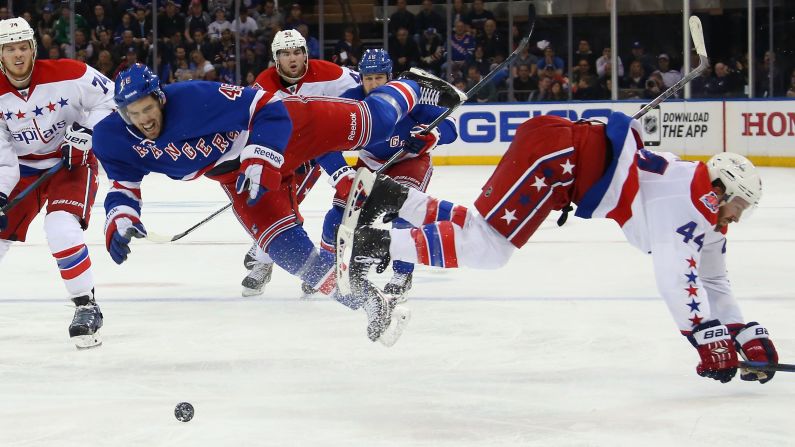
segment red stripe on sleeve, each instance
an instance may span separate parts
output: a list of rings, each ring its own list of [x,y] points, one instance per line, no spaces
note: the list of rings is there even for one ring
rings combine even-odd
[[[426,205],[426,215],[422,225],[424,225],[436,222],[438,213],[439,200],[434,198],[429,198],[429,199]]]
[[[415,242],[416,249],[417,251],[418,263],[425,265],[430,265],[430,256],[428,250],[428,243],[426,239],[425,235],[421,228],[415,228],[411,230],[411,234]]]
[[[437,226],[442,246],[444,262],[444,268],[458,268],[456,249],[455,246],[455,233],[452,223],[448,221],[438,222]]]

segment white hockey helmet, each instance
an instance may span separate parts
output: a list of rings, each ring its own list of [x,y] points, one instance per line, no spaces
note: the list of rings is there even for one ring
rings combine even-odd
[[[762,186],[760,177],[756,168],[748,159],[738,154],[727,152],[714,155],[707,163],[710,178],[713,182],[719,179],[725,188],[725,192],[722,200],[727,202],[736,196],[744,199],[753,207],[757,206],[762,196]]]
[[[304,75],[308,67],[308,47],[305,39],[296,29],[290,29],[277,32],[273,39],[271,47],[272,55],[276,65],[277,72],[288,81],[295,82],[299,81],[304,76],[302,75],[296,79],[285,75],[281,70],[279,66],[278,55],[278,51],[297,48],[302,48],[305,55],[305,66]]]
[[[14,43],[19,42],[30,41],[31,48],[34,62],[36,57],[37,47],[34,31],[26,20],[20,17],[0,20],[0,52],[2,52],[2,48],[4,44]],[[3,74],[7,73],[2,63],[2,59],[0,57],[0,70]]]

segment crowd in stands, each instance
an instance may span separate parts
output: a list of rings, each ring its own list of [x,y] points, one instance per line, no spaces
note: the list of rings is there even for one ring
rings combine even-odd
[[[30,22],[37,34],[39,59],[72,58],[84,61],[112,79],[122,70],[138,61],[153,66],[153,48],[157,48],[158,74],[165,83],[199,79],[250,85],[258,73],[273,63],[269,45],[275,32],[282,29],[296,29],[307,39],[310,57],[319,58],[322,43],[310,33],[310,24],[303,19],[303,10],[314,5],[293,3],[278,9],[273,0],[241,0],[240,16],[234,17],[234,0],[84,0],[75,3],[76,11],[71,11],[67,3],[34,0],[30,2],[14,2],[15,12]],[[434,5],[433,0],[424,0],[411,13],[405,0],[396,0],[394,12],[390,15],[388,49],[396,74],[415,66],[446,77],[466,91],[511,54],[505,22],[499,22],[483,0],[453,0],[452,29],[447,32],[443,6]],[[613,91],[611,48],[594,49],[587,38],[578,39],[572,62],[567,61],[564,42],[535,41],[471,101],[479,102],[506,101],[560,101],[609,99]],[[682,61],[665,53],[650,55],[641,41],[626,43],[631,52],[617,59],[618,98],[653,98],[680,79]],[[742,58],[716,60],[704,74],[691,83],[691,96],[697,98],[746,96],[747,62]],[[776,56],[769,51],[756,65],[756,96],[795,96],[795,69],[786,76],[776,65],[773,93],[769,94],[769,66]],[[355,68],[365,48],[354,27],[345,29],[327,59],[341,65]],[[524,32],[516,24],[511,31],[514,45],[518,44]],[[153,33],[152,1],[157,1],[157,37]],[[240,36],[240,60],[236,61],[235,34]],[[72,14],[76,28],[72,45],[69,25]],[[0,7],[0,19],[10,17],[8,8]],[[698,58],[692,54],[691,66],[698,65]],[[238,64],[242,79],[235,79]],[[450,43],[449,63],[447,51],[448,39]]]

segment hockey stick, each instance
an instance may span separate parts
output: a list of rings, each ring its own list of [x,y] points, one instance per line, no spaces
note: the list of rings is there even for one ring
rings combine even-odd
[[[520,42],[515,50],[501,63],[492,70],[476,84],[466,92],[466,100],[449,109],[431,122],[419,135],[426,135],[439,125],[462,104],[466,101],[470,99],[486,85],[502,70],[520,54],[528,45],[534,30],[536,13],[534,4],[529,4],[528,19],[530,23],[530,29],[528,33]],[[378,175],[382,173],[406,154],[405,150],[401,149],[386,161],[376,172]]]
[[[165,243],[177,241],[190,233],[207,222],[213,219],[231,207],[232,203],[230,202],[223,206],[201,221],[192,226],[186,230],[173,236],[167,236],[150,232],[147,233],[146,239],[152,242],[159,243]]]
[[[709,60],[706,51],[701,20],[696,16],[689,17],[689,26],[692,40],[700,61],[698,66],[672,86],[651,101],[645,105],[632,116],[633,119],[638,119],[683,88],[683,86],[700,75],[709,65]]]
[[[764,371],[775,372],[795,372],[795,364],[772,363],[749,361],[740,361],[738,365],[742,368],[753,369]]]
[[[63,167],[63,161],[59,160],[56,164],[43,173],[40,177],[22,191],[9,203],[0,209],[0,216],[4,215],[18,204],[31,192],[57,172]]]

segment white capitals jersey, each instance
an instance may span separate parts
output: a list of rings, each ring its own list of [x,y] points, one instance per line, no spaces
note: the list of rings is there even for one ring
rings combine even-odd
[[[60,156],[59,146],[63,141],[66,129],[75,122],[89,129],[115,109],[112,81],[94,69],[79,61],[63,59],[35,61],[30,84],[27,89],[17,90],[5,76],[0,76],[0,112],[2,116],[0,128],[0,192],[9,193],[18,180],[19,175],[25,176],[34,175],[55,165]]]
[[[265,70],[257,76],[254,87],[271,92],[279,92],[274,95],[280,99],[292,95],[311,96],[322,96],[339,97],[346,91],[361,84],[359,74],[349,69],[324,60],[310,59],[308,63],[306,74],[295,84],[288,86],[283,84],[275,66]]]
[[[645,150],[640,142],[640,123],[627,117],[612,114],[606,132],[612,143],[613,161],[605,176],[590,189],[578,207],[577,215],[583,217],[604,217],[617,220],[629,243],[652,256],[657,285],[680,331],[687,333],[700,323],[715,319],[724,324],[743,323],[743,317],[731,290],[725,266],[726,239],[723,233],[713,230],[717,222],[719,198],[713,191],[707,168],[703,163],[680,160],[675,154]]]

